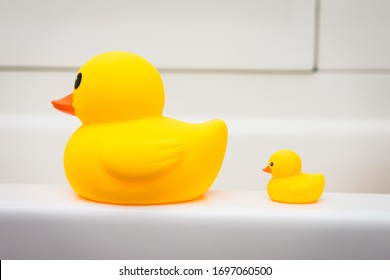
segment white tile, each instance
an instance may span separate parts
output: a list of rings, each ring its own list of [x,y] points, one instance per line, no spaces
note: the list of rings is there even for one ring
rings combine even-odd
[[[320,14],[319,69],[390,69],[390,1],[386,0],[321,0]]]
[[[164,114],[171,117],[194,116],[268,118],[282,119],[289,118],[306,119],[310,118],[327,119],[390,119],[390,114],[388,107],[390,100],[390,74],[354,73],[326,73],[289,75],[285,74],[276,75],[254,74],[184,73],[170,73],[162,72],[166,96]],[[26,72],[18,71],[10,72],[0,71],[0,115],[29,114],[57,116],[61,114],[52,108],[50,101],[64,96],[72,91],[76,72]]]
[[[146,0],[79,1],[75,0],[65,1],[38,0],[34,1],[1,1],[0,6],[0,36],[1,40],[0,65],[67,66],[78,67],[86,60],[98,53],[111,50],[128,50],[144,56],[157,66],[165,68],[221,68],[244,69],[294,69],[307,70],[313,68],[314,20],[315,0],[244,0],[240,1],[228,0],[203,1],[195,0],[186,1],[174,0],[156,1]]]
[[[255,74],[251,75],[229,74],[163,74],[166,91],[166,98],[165,115],[209,115],[216,116],[274,118],[278,119],[289,118],[307,119],[314,118],[336,119],[340,118],[353,119],[389,119],[390,113],[388,106],[390,102],[390,74],[360,73],[320,73],[315,74],[275,75]]]

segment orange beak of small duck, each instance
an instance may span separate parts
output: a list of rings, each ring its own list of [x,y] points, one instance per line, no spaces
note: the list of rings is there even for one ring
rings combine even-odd
[[[269,166],[265,167],[263,170],[262,168],[263,171],[271,174],[271,170]]]
[[[73,93],[72,93],[61,99],[55,100],[54,100],[51,102],[54,108],[55,108],[60,111],[71,115],[75,115],[75,110],[72,104],[73,104]]]

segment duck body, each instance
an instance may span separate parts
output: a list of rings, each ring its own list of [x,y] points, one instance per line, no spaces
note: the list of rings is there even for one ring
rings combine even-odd
[[[267,188],[268,194],[273,201],[281,202],[298,204],[311,203],[316,202],[321,196],[324,190],[325,180],[323,174],[306,174],[302,173],[297,175],[285,178],[272,178],[269,182]]]
[[[267,186],[267,191],[269,196],[272,200],[277,202],[299,204],[312,203],[319,200],[324,190],[325,182],[325,177],[321,174],[306,174],[301,172],[301,167],[302,165],[301,160],[298,154],[291,150],[281,150],[274,153],[270,158],[267,167],[262,170],[269,173],[273,176],[272,177]]]
[[[227,129],[223,121],[215,120],[200,124],[192,124],[164,117],[159,117],[125,122],[82,126],[72,135],[65,149],[65,171],[70,184],[77,193],[89,199],[104,202],[122,204],[158,204],[192,200],[204,194],[212,184],[220,169],[225,153],[227,137]]]

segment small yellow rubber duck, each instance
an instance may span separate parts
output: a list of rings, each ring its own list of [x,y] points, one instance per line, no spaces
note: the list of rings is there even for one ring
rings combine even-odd
[[[73,189],[81,196],[94,201],[119,204],[160,204],[186,201],[194,199],[205,193],[210,187],[218,174],[224,158],[227,142],[227,128],[223,120],[215,120],[200,124],[191,124],[162,116],[164,104],[164,89],[162,80],[157,70],[145,59],[133,53],[116,51],[104,53],[93,58],[83,65],[78,72],[75,82],[73,93],[59,100],[52,101],[53,106],[60,111],[77,116],[83,124],[70,138],[65,149],[64,160],[65,171],[69,182]]]
[[[268,166],[262,170],[269,173],[273,176],[272,177],[268,184],[267,190],[270,197],[273,201],[298,204],[311,203],[315,202],[319,199],[323,192],[325,182],[323,174],[305,174],[301,172],[301,167],[302,165],[301,160],[298,154],[291,150],[280,150],[273,154],[269,160]]]

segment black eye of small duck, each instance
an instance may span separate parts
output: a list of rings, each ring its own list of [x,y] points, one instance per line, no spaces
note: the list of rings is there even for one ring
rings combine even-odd
[[[273,166],[273,162],[271,162],[270,164],[271,168]]]
[[[78,74],[75,81],[74,88],[75,89],[76,89],[80,86],[82,78],[82,74],[80,73],[79,73]]]

